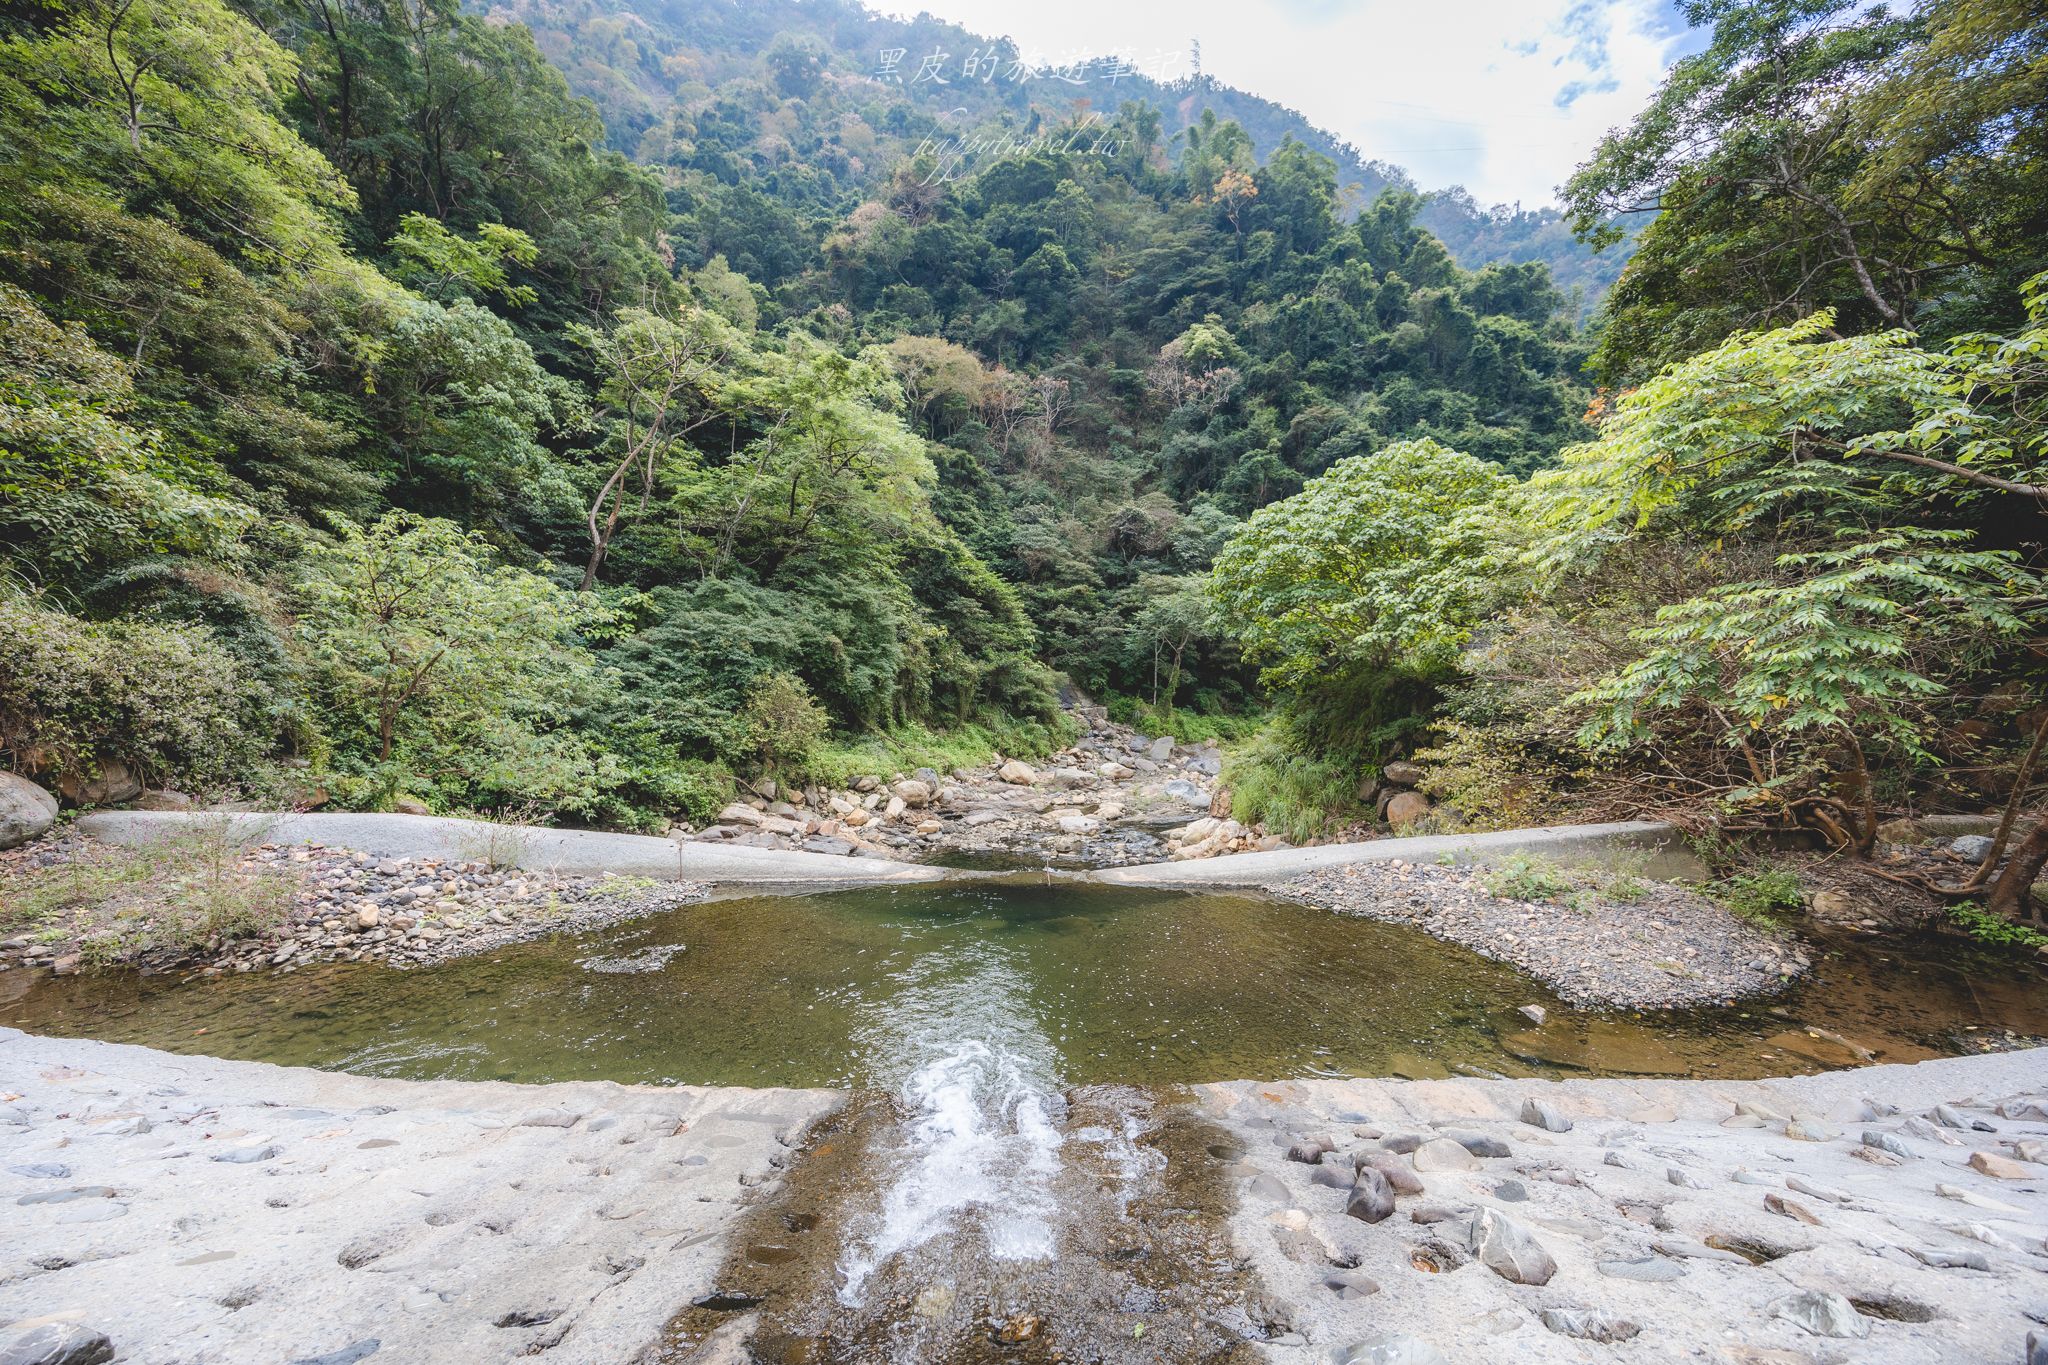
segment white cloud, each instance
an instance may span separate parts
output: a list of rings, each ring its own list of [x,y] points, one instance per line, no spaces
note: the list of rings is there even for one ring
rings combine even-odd
[[[1608,128],[1627,122],[1655,90],[1683,35],[1659,0],[1250,0],[919,0],[917,6],[980,33],[1011,35],[1023,50],[1057,60],[1114,51],[1140,58],[1200,39],[1204,69],[1220,80],[1292,107],[1365,153],[1409,168],[1425,189],[1461,183],[1483,202],[1545,203]]]

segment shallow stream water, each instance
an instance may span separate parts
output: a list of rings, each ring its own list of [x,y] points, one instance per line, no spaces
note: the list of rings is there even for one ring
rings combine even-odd
[[[1969,1050],[1972,1030],[2048,1034],[2048,995],[2040,969],[1952,942],[1849,937],[1814,940],[1816,972],[1780,998],[1701,1012],[1595,1013],[1568,1009],[1523,974],[1412,930],[1256,896],[1103,887],[1068,881],[1001,879],[712,901],[623,926],[516,945],[418,972],[349,963],[203,980],[111,974],[58,978],[24,971],[0,975],[0,1024],[182,1051],[408,1078],[944,1088],[946,1075],[1004,1068],[1039,1085],[1157,1084],[1330,1075],[1778,1074],[1855,1061],[1851,1053],[1794,1025],[1818,1025],[1890,1062]],[[1517,1011],[1530,1003],[1549,1012],[1540,1029]]]

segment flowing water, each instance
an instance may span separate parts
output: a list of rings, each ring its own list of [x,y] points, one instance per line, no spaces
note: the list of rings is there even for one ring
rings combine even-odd
[[[1847,938],[1815,941],[1816,973],[1777,1000],[1712,1011],[1605,1014],[1570,1010],[1519,973],[1413,931],[1259,897],[1144,890],[1018,878],[706,902],[646,921],[505,948],[417,973],[348,964],[184,982],[169,977],[0,975],[0,1024],[188,1051],[401,1077],[845,1086],[858,1092],[780,1195],[755,1210],[719,1297],[677,1320],[671,1358],[684,1359],[736,1308],[746,1310],[756,1360],[1060,1358],[1058,1343],[1090,1340],[1095,1321],[1155,1321],[1179,1334],[1097,1351],[1096,1359],[1231,1359],[1263,1330],[1217,1239],[1227,1142],[1174,1100],[1184,1082],[1327,1075],[1602,1074],[1750,1076],[1960,1052],[2002,1031],[2048,1035],[2048,1002],[2040,970],[1950,944]],[[1518,1011],[1531,1003],[1549,1010],[1541,1027]]]

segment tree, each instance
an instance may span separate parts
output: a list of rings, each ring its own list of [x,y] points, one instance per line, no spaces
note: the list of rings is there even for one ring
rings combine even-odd
[[[1867,857],[1875,844],[1878,820],[1874,752],[1925,758],[1928,733],[1924,708],[1966,651],[2034,630],[2042,583],[2012,552],[1967,549],[1967,533],[1897,529],[1854,538],[1838,548],[1781,555],[1776,578],[1728,585],[1659,610],[1655,623],[1633,633],[1647,652],[1572,699],[1593,711],[1581,736],[1595,752],[1653,741],[1647,713],[1684,711],[1688,727],[1715,733],[1741,757],[1741,780],[1724,798],[1737,812],[1774,811],[1785,824],[1818,827],[1835,844]],[[1846,755],[1846,776],[1837,779],[1837,750]]]
[[[625,513],[636,482],[639,508],[644,513],[664,464],[693,431],[718,415],[717,399],[727,368],[743,346],[737,333],[721,316],[693,305],[664,314],[638,309],[622,310],[607,331],[578,325],[571,332],[590,354],[601,375],[599,420],[609,424],[612,461],[589,504],[586,519],[591,545],[580,588],[590,592]]]
[[[1239,640],[1248,659],[1266,664],[1264,679],[1275,686],[1305,685],[1333,666],[1387,667],[1397,662],[1447,663],[1473,626],[1492,588],[1487,574],[1489,511],[1512,481],[1491,465],[1427,440],[1396,443],[1373,455],[1343,459],[1295,496],[1257,510],[1217,556],[1210,584],[1222,624]]]
[[[1715,25],[1709,47],[1678,62],[1651,103],[1627,128],[1610,134],[1564,189],[1575,230],[1588,241],[1619,241],[1615,215],[1655,213],[1609,301],[1612,320],[1595,362],[1610,381],[1632,377],[1739,330],[1781,324],[1828,307],[1846,332],[1913,325],[1941,300],[1992,292],[2009,301],[2011,284],[2048,262],[2040,243],[2048,222],[2048,168],[2040,125],[2048,23],[2010,0],[1933,0],[1903,12],[1841,0],[1692,0],[1681,8],[1690,23]]]
[[[576,648],[576,632],[605,624],[611,612],[592,597],[567,593],[540,575],[498,564],[485,541],[448,521],[392,511],[367,528],[339,521],[332,542],[311,548],[297,592],[299,638],[312,668],[327,734],[344,753],[364,757],[384,799],[398,794],[410,776],[439,777],[438,766],[481,765],[492,751],[516,745],[565,720],[572,707],[590,692],[596,673],[588,655]]]

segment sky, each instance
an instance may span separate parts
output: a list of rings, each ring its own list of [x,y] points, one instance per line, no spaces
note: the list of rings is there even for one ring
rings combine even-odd
[[[915,6],[981,34],[1011,36],[1024,54],[1059,63],[1113,52],[1184,75],[1190,38],[1200,41],[1203,70],[1222,81],[1294,108],[1366,155],[1407,167],[1425,190],[1462,184],[1483,203],[1554,204],[1555,191],[1608,128],[1624,124],[1648,100],[1671,61],[1702,44],[1705,34],[1690,34],[1666,0],[1082,0],[916,0]]]

